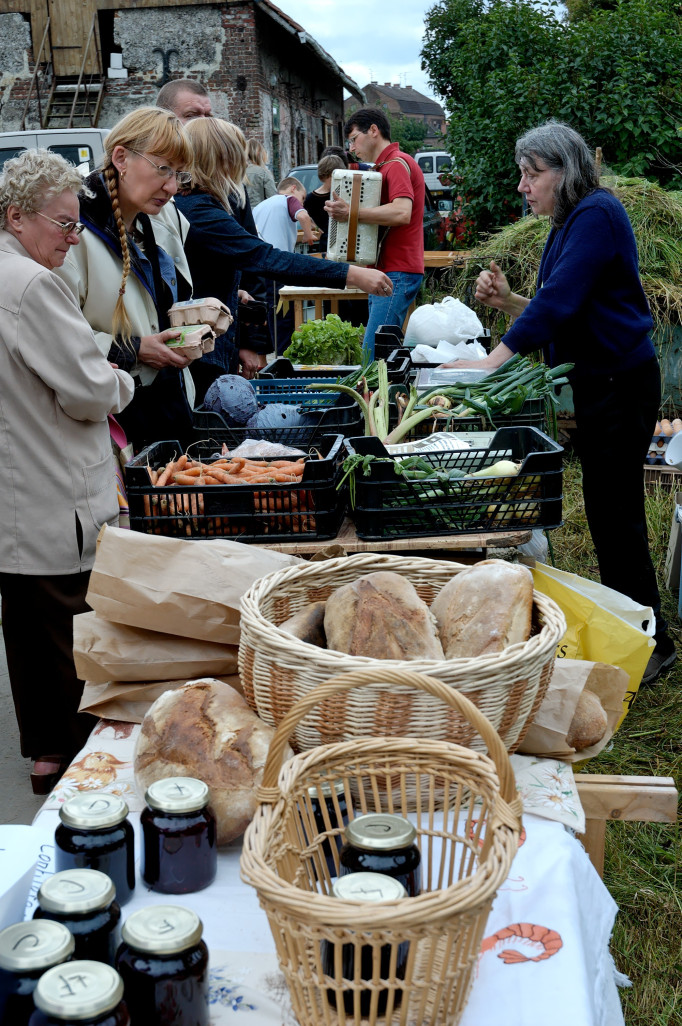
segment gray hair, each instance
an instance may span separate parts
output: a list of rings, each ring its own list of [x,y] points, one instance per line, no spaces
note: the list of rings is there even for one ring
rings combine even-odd
[[[518,164],[525,163],[537,172],[537,160],[541,161],[548,169],[560,173],[555,189],[555,204],[552,222],[557,228],[563,225],[570,213],[583,198],[599,187],[599,173],[593,153],[581,135],[565,123],[550,121],[527,132],[516,141],[515,160]]]
[[[84,187],[83,179],[75,166],[56,153],[43,149],[26,149],[18,156],[5,162],[0,178],[0,229],[5,227],[8,207],[13,204],[27,213],[35,213],[54,197],[68,191],[78,194],[94,195]]]

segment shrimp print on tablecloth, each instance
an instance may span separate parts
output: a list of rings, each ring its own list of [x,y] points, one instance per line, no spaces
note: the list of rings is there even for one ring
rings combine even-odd
[[[507,945],[497,952],[497,956],[507,965],[524,962],[540,962],[553,956],[562,948],[563,942],[559,933],[545,926],[528,923],[515,923],[499,930],[483,940],[480,955],[503,945]],[[524,948],[533,952],[528,954],[524,953]]]

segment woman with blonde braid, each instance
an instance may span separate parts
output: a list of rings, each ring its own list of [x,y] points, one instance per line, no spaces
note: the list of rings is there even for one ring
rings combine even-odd
[[[134,400],[118,419],[136,450],[154,441],[171,437],[186,445],[191,439],[191,411],[194,401],[194,388],[185,357],[166,344],[179,333],[170,327],[167,312],[173,303],[191,296],[191,280],[181,240],[188,226],[171,201],[179,187],[191,184],[192,147],[177,116],[159,108],[141,108],[125,116],[107,135],[103,165],[85,180],[94,197],[81,200],[80,218],[85,227],[79,246],[72,249],[59,272],[77,296],[84,315],[93,329],[99,346],[111,362],[131,373],[136,385]]]

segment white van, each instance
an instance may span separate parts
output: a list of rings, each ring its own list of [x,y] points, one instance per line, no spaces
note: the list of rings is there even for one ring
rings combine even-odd
[[[82,173],[87,174],[100,164],[104,151],[104,139],[110,129],[98,128],[72,128],[70,129],[51,129],[8,132],[0,133],[0,169],[5,161],[18,155],[26,149],[37,148],[45,148],[57,153],[77,166]]]
[[[451,188],[442,185],[438,176],[444,170],[452,167],[452,156],[444,150],[434,150],[432,151],[420,151],[415,154],[414,158],[424,174],[425,182],[435,199],[451,195]]]

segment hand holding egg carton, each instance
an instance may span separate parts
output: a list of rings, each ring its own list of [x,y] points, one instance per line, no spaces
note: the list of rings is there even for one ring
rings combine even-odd
[[[663,418],[661,421],[657,421],[654,434],[647,454],[646,461],[647,465],[664,465],[668,462],[666,458],[667,449],[671,439],[682,430],[682,419],[676,419],[672,421]]]
[[[190,359],[196,359],[214,350],[216,336],[225,332],[233,321],[229,308],[216,298],[205,298],[176,303],[168,310],[171,327],[179,329],[180,333],[177,338],[169,340],[167,344],[171,347],[180,350]]]

